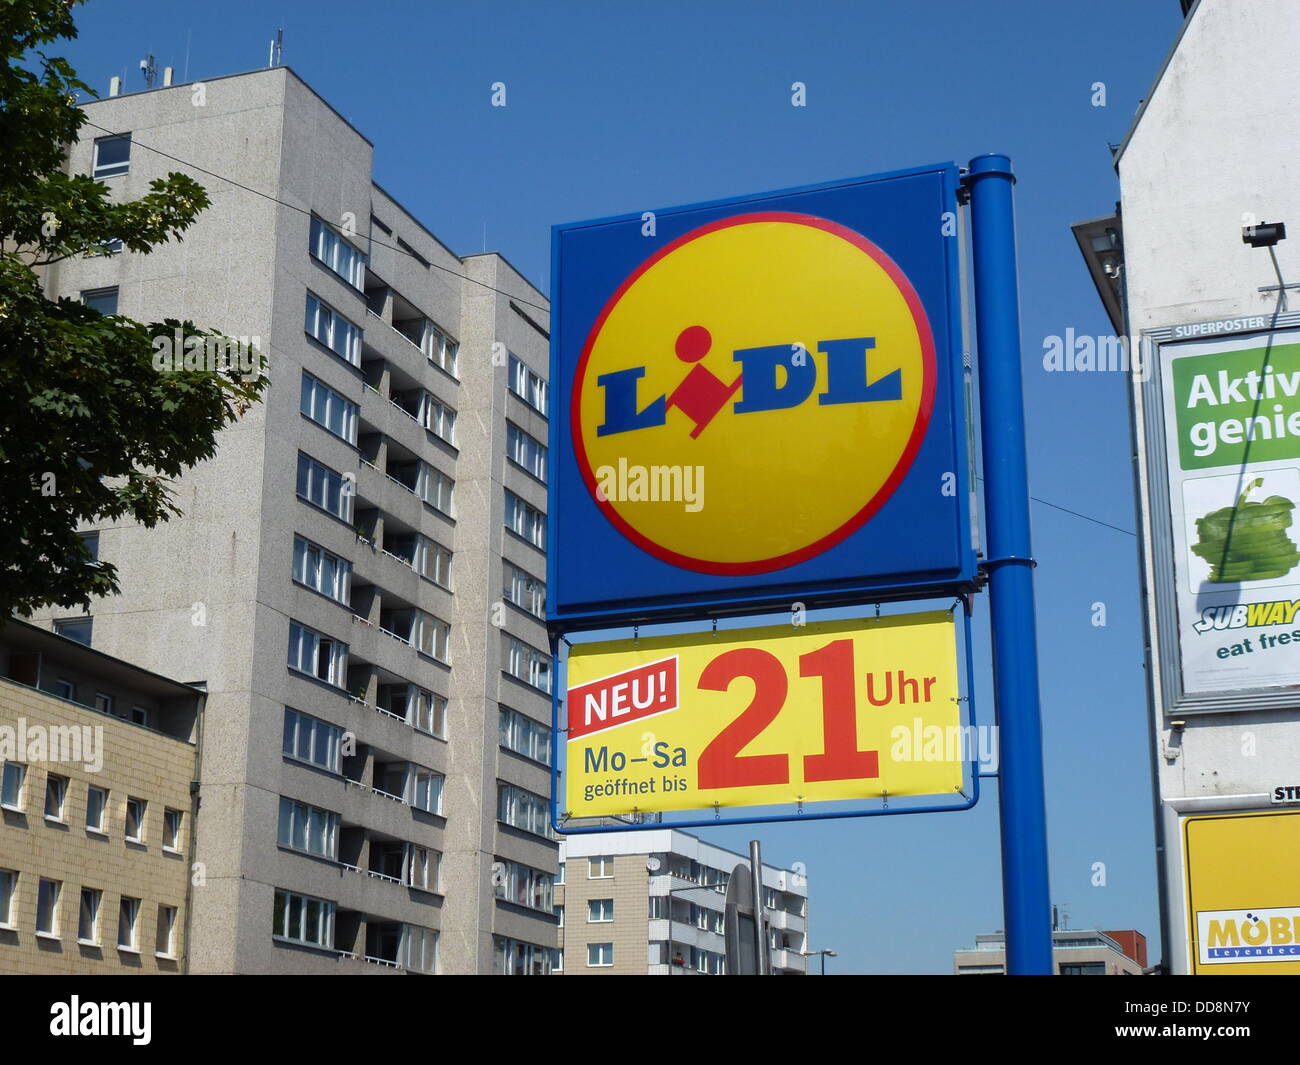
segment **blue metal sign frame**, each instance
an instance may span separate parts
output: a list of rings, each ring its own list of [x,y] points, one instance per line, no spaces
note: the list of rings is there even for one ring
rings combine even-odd
[[[646,237],[644,215],[630,214],[552,227],[553,312],[551,350],[550,482],[548,492],[548,623],[552,633],[656,621],[761,612],[764,607],[800,601],[809,608],[967,590],[978,583],[972,532],[968,424],[962,351],[957,216],[958,167],[947,163],[654,211],[654,234]],[[600,509],[581,473],[571,428],[574,381],[580,356],[595,323],[624,280],[656,252],[686,234],[729,217],[758,211],[808,214],[861,235],[891,260],[917,293],[934,338],[936,387],[928,426],[904,478],[874,514],[854,532],[814,556],[772,572],[743,576],[722,576],[683,568],[654,556],[623,535]]]

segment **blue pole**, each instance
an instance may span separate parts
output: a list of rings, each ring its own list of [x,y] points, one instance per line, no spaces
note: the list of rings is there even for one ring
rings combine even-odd
[[[1000,730],[1000,815],[1007,972],[1014,975],[1054,973],[1053,964],[1042,748],[1023,397],[1011,163],[1007,156],[991,154],[972,159],[966,181],[970,197],[984,476],[984,492],[995,694]]]

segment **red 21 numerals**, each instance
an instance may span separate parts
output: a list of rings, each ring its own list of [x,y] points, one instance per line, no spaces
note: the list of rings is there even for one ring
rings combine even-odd
[[[697,687],[703,690],[727,691],[735,679],[745,676],[754,682],[754,696],[745,710],[716,736],[700,755],[698,763],[698,787],[705,789],[787,784],[791,781],[787,754],[743,755],[739,752],[762,733],[780,713],[788,693],[788,680],[784,666],[772,653],[756,648],[739,648],[724,652],[711,661],[701,674]],[[800,677],[822,679],[823,752],[804,756],[804,777],[808,782],[873,778],[879,775],[878,752],[857,749],[853,642],[843,638],[799,657]]]

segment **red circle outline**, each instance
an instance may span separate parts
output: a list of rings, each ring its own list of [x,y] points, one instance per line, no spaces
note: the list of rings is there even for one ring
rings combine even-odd
[[[570,408],[570,429],[579,470],[593,500],[615,528],[637,546],[658,559],[692,571],[727,576],[740,576],[770,572],[809,560],[848,538],[865,524],[893,494],[905,478],[918,453],[932,414],[937,374],[933,334],[921,300],[906,276],[886,253],[861,234],[838,223],[803,213],[772,211],[729,216],[689,231],[645,259],[620,285],[606,303],[589,332],[576,369]],[[582,436],[581,415],[582,387],[590,355],[607,318],[633,284],[655,264],[680,247],[707,234],[736,226],[764,222],[782,222],[813,227],[844,239],[872,258],[888,275],[905,299],[921,342],[924,375],[921,398],[912,432],[891,474],[871,499],[842,525],[811,544],[779,556],[747,562],[713,562],[682,555],[648,539],[617,512],[610,501],[601,499]]]

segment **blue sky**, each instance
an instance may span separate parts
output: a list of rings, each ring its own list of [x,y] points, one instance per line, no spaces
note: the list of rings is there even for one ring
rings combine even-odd
[[[1110,331],[1069,229],[1070,223],[1110,212],[1119,194],[1107,144],[1121,141],[1182,21],[1176,0],[1145,4],[1103,0],[1082,6],[1011,0],[981,5],[942,0],[903,4],[879,0],[608,3],[385,3],[93,0],[77,12],[81,38],[61,50],[101,94],[116,73],[132,92],[144,88],[138,61],[150,51],[182,81],[209,78],[262,67],[277,26],[285,29],[284,60],[375,144],[376,179],[457,252],[497,249],[545,290],[551,224],[971,156],[993,150],[1011,155],[1016,168],[1031,491],[1041,498],[1131,531],[1134,525],[1125,380],[1115,373],[1046,373],[1041,366],[1045,336]],[[1156,902],[1135,537],[1036,503],[1033,513],[1053,897],[1069,914],[1071,928],[1139,928],[1156,945]],[[769,861],[807,866],[811,893],[811,947],[836,949],[831,972],[948,972],[953,950],[1002,925],[996,795],[990,787],[971,812],[702,831],[711,840],[740,850],[756,834]],[[977,652],[987,662],[986,606],[977,611]],[[987,708],[991,693],[987,668],[979,670],[976,698]],[[507,107],[490,107],[491,84],[506,83]],[[807,84],[807,107],[789,104],[793,81]],[[1093,626],[1093,603],[1106,604],[1106,626]],[[1105,83],[1106,107],[1092,106],[1095,82]],[[1105,862],[1105,887],[1092,885],[1095,862]]]

